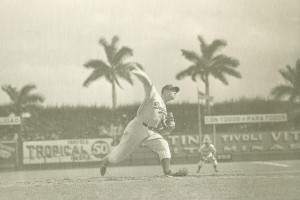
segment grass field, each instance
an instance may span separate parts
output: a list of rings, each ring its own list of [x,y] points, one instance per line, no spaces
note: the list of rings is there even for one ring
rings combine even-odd
[[[32,171],[4,172],[0,173],[0,199],[9,199],[24,200],[28,199],[39,200],[43,199],[47,200],[54,199],[74,199],[78,200],[89,199],[181,199],[222,199],[235,200],[266,199],[275,200],[300,199],[300,160],[294,160],[290,161],[243,162],[219,163],[219,173],[214,173],[211,165],[206,163],[199,175],[195,173],[197,165],[172,165],[173,172],[183,167],[187,167],[190,174],[186,177],[167,177],[162,175],[161,166],[155,166],[113,167],[109,168],[105,177],[101,177],[98,168],[49,170]]]

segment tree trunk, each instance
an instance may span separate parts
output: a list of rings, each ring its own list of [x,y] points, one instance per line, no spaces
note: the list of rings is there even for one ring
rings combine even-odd
[[[209,83],[208,76],[206,77],[205,86],[205,94],[208,96],[210,96],[209,85]],[[206,102],[206,107],[207,115],[210,116],[211,115],[210,102],[210,101],[207,97]]]
[[[117,105],[117,98],[116,89],[116,85],[114,81],[113,80],[112,87],[112,108],[113,114],[116,109]]]

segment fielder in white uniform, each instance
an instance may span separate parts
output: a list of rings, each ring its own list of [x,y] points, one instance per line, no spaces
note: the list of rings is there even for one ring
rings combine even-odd
[[[111,164],[118,163],[125,159],[143,143],[147,146],[153,151],[157,153],[162,165],[164,175],[171,175],[173,174],[170,169],[170,163],[171,155],[168,143],[162,136],[162,135],[167,133],[163,130],[158,130],[159,125],[163,119],[167,116],[167,112],[166,108],[165,103],[174,99],[179,88],[171,85],[167,85],[162,88],[161,95],[157,92],[151,81],[144,71],[135,66],[133,70],[131,71],[143,84],[145,92],[145,97],[137,112],[137,116],[130,122],[125,129],[123,135],[119,144],[113,149],[111,153],[104,158],[101,165],[100,170],[101,176],[105,175],[107,167]]]
[[[216,149],[213,144],[211,144],[207,141],[205,141],[203,145],[201,145],[198,151],[200,155],[200,160],[198,164],[198,168],[197,173],[199,173],[201,168],[207,160],[208,161],[213,165],[215,172],[218,172],[217,167],[217,161],[215,157],[216,153]]]

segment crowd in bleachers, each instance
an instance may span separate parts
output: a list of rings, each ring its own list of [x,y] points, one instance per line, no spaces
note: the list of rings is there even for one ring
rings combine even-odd
[[[24,119],[22,126],[0,126],[0,140],[11,140],[16,139],[17,132],[23,140],[53,140],[64,139],[87,138],[115,137],[120,138],[127,123],[135,117],[139,105],[130,105],[128,106],[121,106],[113,113],[108,107],[87,107],[81,106],[73,107],[69,106],[53,107],[48,107],[33,113],[29,118]],[[279,102],[263,100],[251,100],[253,101],[225,102],[212,106],[212,115],[256,114],[269,113],[287,113],[289,117],[287,122],[275,123],[232,124],[217,125],[218,132],[240,132],[284,130],[293,130],[299,128],[296,124],[300,124],[299,119],[299,115],[290,112],[294,110],[293,105],[283,102]],[[173,112],[176,122],[176,128],[173,134],[198,134],[198,113],[197,104],[181,103],[183,104],[172,104],[167,106],[169,111]],[[201,108],[202,114],[203,132],[212,132],[212,126],[204,125],[204,120],[205,110],[203,105]],[[3,108],[0,107],[0,117],[3,116]]]

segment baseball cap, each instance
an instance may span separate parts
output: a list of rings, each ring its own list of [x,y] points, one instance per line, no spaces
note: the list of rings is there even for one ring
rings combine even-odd
[[[204,138],[203,140],[203,144],[211,144],[212,143],[210,139],[208,138]]]
[[[162,88],[161,93],[163,93],[165,89],[166,90],[171,90],[173,89],[177,92],[175,93],[179,92],[180,88],[179,90],[179,87],[171,85],[172,84],[167,84],[169,85],[166,85]]]

